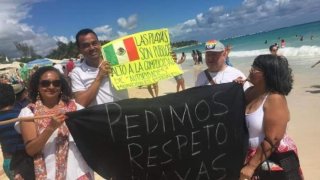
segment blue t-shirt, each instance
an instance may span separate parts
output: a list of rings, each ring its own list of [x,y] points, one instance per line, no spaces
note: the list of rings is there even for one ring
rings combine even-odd
[[[11,154],[15,153],[17,151],[25,149],[25,148],[22,137],[15,129],[14,126],[15,125],[14,123],[10,123],[10,124],[0,126],[0,140],[2,151],[6,153]],[[18,117],[20,110],[16,110],[12,109],[14,110],[0,111],[0,121],[4,121],[10,119]]]

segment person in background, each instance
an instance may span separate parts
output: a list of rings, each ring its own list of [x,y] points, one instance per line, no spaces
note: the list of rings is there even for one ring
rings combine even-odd
[[[200,64],[198,62],[198,56],[195,50],[192,50],[192,55],[191,53],[192,57],[193,61],[194,61],[194,65]]]
[[[202,57],[202,52],[198,50],[196,50],[197,54],[197,58],[198,56],[197,60],[198,64],[203,64]]]
[[[75,103],[75,101],[71,99],[72,95],[71,89],[63,76],[58,70],[51,66],[47,66],[45,67],[41,67],[31,78],[29,87],[29,94],[31,102],[28,106],[22,109],[19,117],[41,116],[52,115],[49,117],[45,117],[41,119],[36,119],[32,121],[22,121],[16,124],[17,131],[21,130],[22,135],[26,149],[27,154],[34,158],[35,179],[94,179],[93,171],[91,169],[85,162],[76,145],[65,123],[64,122],[68,117],[63,113],[77,110],[83,108]]]
[[[155,83],[147,86],[148,91],[152,97],[158,97],[159,90],[158,83],[158,82]]]
[[[27,179],[34,178],[33,171],[33,164],[27,164],[23,156],[26,156],[25,148],[21,134],[17,133],[14,127],[14,123],[9,124],[3,125],[0,126],[0,141],[4,160],[3,163],[3,169],[5,173],[9,179],[13,179],[16,177],[21,177]],[[14,108],[15,99],[15,95],[19,93],[17,87],[15,90],[11,85],[7,84],[0,83],[0,121],[3,121],[15,118],[17,118],[19,114],[21,109]]]
[[[66,65],[67,74],[68,76],[70,72],[74,69],[75,65],[73,61],[74,60],[70,58]]]
[[[286,128],[290,118],[289,110],[285,96],[289,94],[292,88],[293,79],[292,76],[292,71],[286,58],[282,56],[276,56],[268,54],[270,55],[260,55],[256,57],[252,65],[248,79],[253,85],[245,91],[246,108],[245,112],[246,122],[249,133],[249,144],[248,155],[244,166],[241,170],[240,176],[240,180],[251,179],[259,166],[262,163],[270,156],[273,151],[284,152],[292,150],[297,154],[297,148],[293,141],[286,133]],[[284,175],[280,175],[285,172],[283,169],[273,162],[270,161],[268,166],[270,166],[270,170],[279,172],[280,179],[286,179]],[[302,176],[301,168],[297,173]],[[243,81],[235,81],[239,83],[243,83]]]
[[[232,67],[233,66],[231,62],[229,56],[230,51],[231,53],[232,46],[231,45],[227,45],[225,50],[226,52],[226,57],[227,55],[226,60],[225,62],[226,64],[227,65]]]
[[[278,50],[278,46],[275,44],[274,44],[270,46],[269,49],[270,53],[273,55],[277,55]]]
[[[26,83],[28,82],[29,77],[28,70],[27,66],[23,63],[18,64],[20,65],[19,71],[19,75],[23,82]]]
[[[20,76],[19,70],[17,67],[15,71],[15,75],[17,78],[19,83],[23,83],[23,81],[21,77]]]
[[[246,79],[246,76],[239,70],[233,67],[229,66],[227,66],[225,62],[227,54],[225,50],[225,47],[220,41],[216,40],[210,40],[206,42],[205,47],[205,56],[206,64],[208,68],[200,73],[197,78],[195,85],[196,86],[200,86],[217,84],[226,83],[232,82],[240,76],[244,79]],[[249,83],[245,83],[244,88],[245,89],[249,87]]]
[[[35,65],[31,70],[29,73],[29,78],[31,78],[34,73],[39,69],[39,66],[37,65]]]
[[[23,108],[27,106],[30,102],[30,99],[28,97],[28,92],[26,86],[22,83],[17,84],[11,85],[13,86],[16,98],[16,100],[14,104],[14,109],[18,110],[19,111]]]
[[[179,74],[181,75],[174,76],[175,79],[177,83],[177,88],[176,86],[177,92],[179,92],[181,86],[182,91],[183,90],[185,90],[185,82],[183,76],[183,74]],[[179,64],[181,64],[186,60],[186,56],[184,52],[183,51],[181,57],[179,61],[177,60],[177,56],[175,52],[172,52],[171,54],[175,63],[176,63],[181,70],[182,71],[181,65]]]
[[[80,53],[84,56],[84,60],[79,67],[75,67],[69,75],[70,79],[71,77],[72,90],[74,94],[76,102],[80,104],[85,107],[100,104],[111,102],[118,100],[127,99],[128,95],[127,90],[121,90],[119,91],[115,90],[111,83],[109,76],[111,73],[111,66],[108,61],[103,59],[101,53],[101,45],[96,34],[93,30],[89,29],[82,29],[77,33],[76,38],[76,43]]]
[[[83,62],[84,58],[82,54],[80,54],[79,53],[78,58],[81,64]]]
[[[10,82],[7,76],[8,75],[1,75],[0,78],[0,83],[9,84],[10,84]]]
[[[286,44],[285,40],[283,39],[282,38],[280,45],[281,43],[281,48],[285,48]]]
[[[304,37],[302,34],[300,37],[300,41],[303,41]]]

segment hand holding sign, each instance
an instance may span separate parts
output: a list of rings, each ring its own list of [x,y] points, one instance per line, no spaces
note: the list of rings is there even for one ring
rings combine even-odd
[[[99,70],[98,74],[96,78],[97,80],[101,80],[107,75],[111,74],[112,70],[111,69],[110,63],[107,61],[102,61],[99,66],[98,65]]]

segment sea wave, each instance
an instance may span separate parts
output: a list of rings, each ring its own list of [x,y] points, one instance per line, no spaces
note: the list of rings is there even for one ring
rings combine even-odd
[[[292,56],[299,57],[320,57],[320,47],[318,46],[311,46],[303,45],[305,46],[297,47],[290,47],[280,48],[278,52],[278,54],[290,57]],[[232,52],[228,55],[231,57],[248,57],[257,56],[263,54],[268,54],[270,53],[268,49],[256,49],[258,50],[240,51],[230,51]]]

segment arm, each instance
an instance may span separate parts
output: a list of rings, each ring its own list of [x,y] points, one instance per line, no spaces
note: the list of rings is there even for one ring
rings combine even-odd
[[[279,94],[270,94],[267,99],[264,105],[264,115],[263,124],[265,136],[270,142],[270,143],[265,140],[261,142],[261,146],[258,147],[256,153],[248,163],[241,169],[240,179],[251,178],[256,168],[266,159],[271,155],[273,149],[271,143],[277,147],[284,135],[286,130],[287,123],[289,120],[289,111],[286,100],[284,96]],[[264,150],[267,157],[265,157],[262,146]]]
[[[186,59],[185,56],[181,56],[180,60],[176,63],[178,64],[182,64],[185,60]]]
[[[96,78],[87,90],[83,91],[79,91],[74,93],[75,99],[76,102],[85,107],[87,107],[94,99],[97,95],[102,81],[102,79],[98,78]]]
[[[86,107],[94,100],[98,93],[100,86],[103,81],[104,78],[111,73],[111,67],[107,61],[103,61],[100,65],[99,67],[99,71],[97,76],[88,89],[87,89],[83,91],[79,91],[74,93],[75,98],[76,102],[85,107]]]
[[[21,132],[25,145],[26,151],[28,155],[33,156],[40,152],[44,147],[46,143],[55,130],[64,122],[65,118],[66,117],[62,114],[58,114],[52,118],[50,124],[41,134],[37,135],[37,131],[35,122],[33,121],[22,121],[20,126]]]

